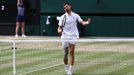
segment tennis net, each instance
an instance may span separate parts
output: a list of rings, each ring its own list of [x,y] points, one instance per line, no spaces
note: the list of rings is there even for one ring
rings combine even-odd
[[[64,53],[62,45],[62,42],[72,41],[70,40],[0,40],[0,66],[1,64],[0,70],[0,74],[3,75],[50,75],[65,75],[64,68],[63,59]],[[83,39],[81,40],[76,40],[75,57],[74,74],[77,75],[105,75],[110,74],[110,75],[114,74],[118,74],[123,75],[121,74],[129,75],[133,75],[134,73],[134,58],[133,60],[134,54],[134,39]]]

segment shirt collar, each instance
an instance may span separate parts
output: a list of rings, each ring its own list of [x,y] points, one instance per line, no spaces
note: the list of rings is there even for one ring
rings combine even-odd
[[[65,15],[70,16],[74,13],[71,11],[71,15],[69,15],[66,11]]]

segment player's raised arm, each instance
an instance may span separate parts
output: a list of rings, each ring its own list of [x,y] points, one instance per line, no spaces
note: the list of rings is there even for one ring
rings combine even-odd
[[[86,25],[90,24],[91,22],[91,18],[87,18],[89,19],[86,21],[81,20],[80,23],[81,24],[85,26]]]

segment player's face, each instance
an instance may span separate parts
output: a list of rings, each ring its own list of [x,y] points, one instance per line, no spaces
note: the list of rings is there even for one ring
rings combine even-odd
[[[70,11],[71,10],[71,6],[67,4],[64,6],[64,10],[66,11]]]

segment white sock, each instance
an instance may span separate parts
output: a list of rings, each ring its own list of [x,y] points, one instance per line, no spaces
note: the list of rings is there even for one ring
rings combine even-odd
[[[68,65],[65,65],[65,69],[68,70]]]
[[[73,65],[70,65],[69,70],[72,71],[73,71]]]

